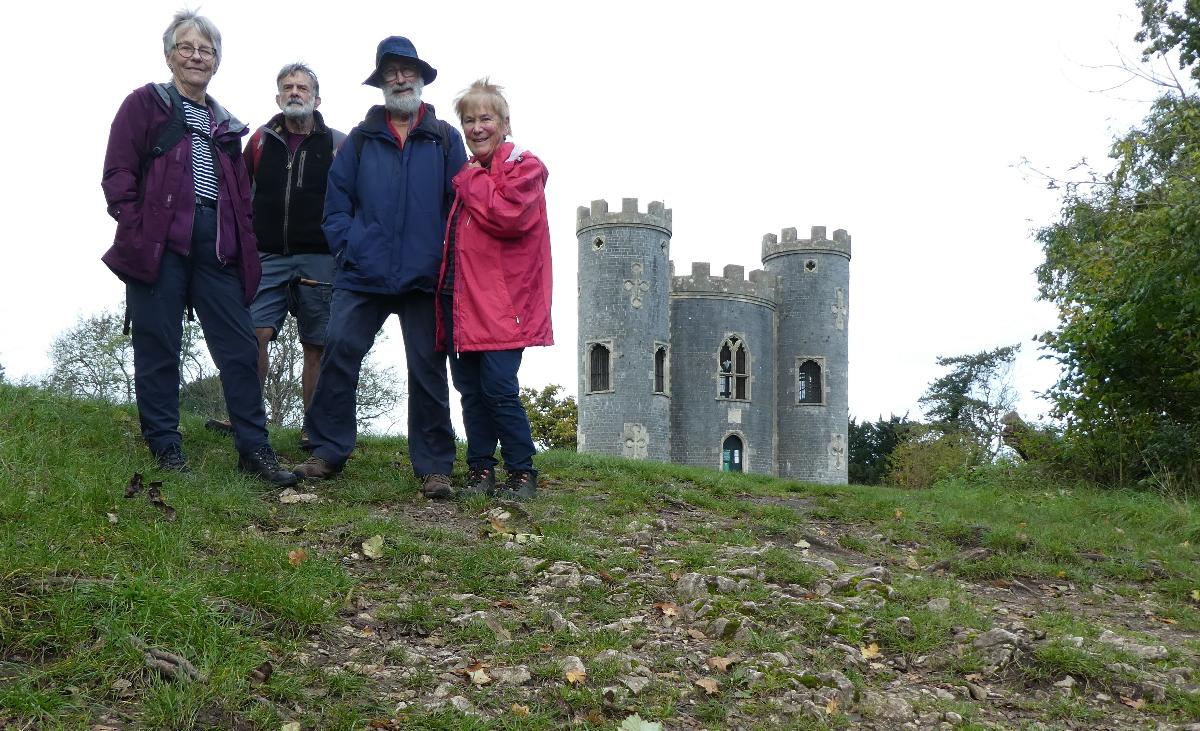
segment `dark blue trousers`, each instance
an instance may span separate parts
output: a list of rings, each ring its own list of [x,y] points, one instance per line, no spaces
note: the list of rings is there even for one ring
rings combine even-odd
[[[258,349],[236,262],[222,267],[216,256],[217,212],[214,208],[196,207],[190,255],[186,257],[166,250],[157,281],[152,285],[131,281],[126,284],[126,297],[131,319],[137,407],[144,439],[155,456],[162,453],[168,446],[181,444],[179,421],[180,359],[184,311],[190,303],[197,315],[211,356],[220,373],[226,405],[235,432],[234,441],[239,454],[249,454],[268,443],[265,416],[257,370]]]
[[[450,417],[446,356],[436,351],[434,295],[417,292],[400,295],[380,295],[335,288],[332,296],[330,315],[319,378],[305,418],[305,425],[315,456],[337,465],[344,464],[353,451],[357,435],[356,394],[362,362],[389,315],[396,314],[400,320],[407,364],[408,406],[408,444],[412,468],[417,475],[451,474],[455,457],[454,435]]]
[[[446,338],[445,348],[450,354],[450,370],[455,388],[460,394],[467,441],[467,462],[469,466],[492,469],[498,464],[494,453],[498,442],[506,471],[534,471],[532,462],[535,452],[528,415],[520,400],[520,388],[517,374],[522,360],[523,349],[453,353],[452,296],[442,294],[443,327]]]

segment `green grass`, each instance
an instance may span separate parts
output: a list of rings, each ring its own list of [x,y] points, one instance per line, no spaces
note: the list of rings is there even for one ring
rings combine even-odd
[[[158,475],[140,440],[132,409],[63,400],[29,388],[0,387],[0,718],[17,728],[86,729],[106,717],[139,728],[183,729],[232,726],[273,730],[293,719],[307,728],[358,730],[388,718],[400,729],[500,729],[615,728],[631,712],[672,724],[683,717],[701,728],[849,728],[850,708],[821,719],[779,711],[781,699],[830,669],[844,672],[861,691],[899,676],[889,667],[848,666],[833,640],[857,649],[876,642],[888,657],[944,657],[930,676],[950,686],[985,666],[976,649],[956,652],[954,634],[1004,622],[991,602],[978,600],[961,582],[1006,581],[1100,583],[1129,603],[1143,602],[1180,631],[1198,633],[1200,521],[1192,504],[1142,493],[1056,486],[999,475],[945,482],[922,492],[858,486],[817,486],[766,477],[552,451],[536,457],[547,486],[542,497],[508,519],[511,530],[542,536],[541,541],[516,546],[490,534],[486,500],[428,506],[417,496],[402,440],[365,437],[342,478],[314,487],[322,503],[281,505],[277,492],[236,473],[231,443],[189,415],[181,425],[193,475]],[[1107,666],[1130,657],[1093,641],[1109,624],[1053,604],[1030,613],[1025,623],[1051,637],[1081,636],[1086,644],[1046,641],[1025,655],[1008,681],[1023,690],[1070,675],[1103,689],[1127,681]],[[880,563],[892,569],[891,597],[856,604],[852,586],[828,597],[848,607],[834,612],[814,591],[829,578],[800,557],[799,541],[819,538],[837,549],[828,555],[847,573]],[[607,649],[635,656],[653,670],[648,688],[614,706],[603,691],[629,673],[619,661],[593,659]],[[186,657],[205,677],[200,683],[173,682],[148,669],[138,643]],[[526,685],[473,687],[453,671],[476,661],[493,668],[527,667],[533,678]],[[736,589],[711,592],[692,606],[677,596],[676,581],[687,571],[732,578]],[[178,518],[170,520],[143,496],[122,497],[134,471],[159,480]],[[1030,706],[1029,717],[1088,721],[1090,711],[1070,698]],[[1148,711],[1175,722],[1196,714],[1196,696],[1175,690]],[[426,705],[448,681],[487,718]],[[586,580],[579,588],[550,588],[543,572],[555,562],[573,562]],[[702,633],[717,617],[754,628],[743,643]],[[589,673],[583,683],[566,683],[559,663],[567,654],[582,657]],[[1181,641],[1163,666],[1192,663],[1200,643]],[[272,433],[277,450],[298,461],[294,432]],[[670,618],[653,605],[674,602],[683,614],[704,607],[704,619]],[[383,536],[383,556],[374,562],[362,556],[362,540]],[[550,608],[583,628],[579,635],[551,627]],[[726,674],[703,665],[713,655],[741,658]],[[719,680],[720,695],[707,697],[693,683],[708,674]],[[509,637],[480,619],[454,624],[452,618],[486,611]],[[794,658],[791,667],[772,667],[759,659],[777,651]],[[250,674],[266,660],[276,671],[262,686]],[[950,599],[950,610],[929,609],[933,598]],[[948,561],[941,574],[912,567],[919,566]],[[980,708],[964,728],[984,727]],[[624,631],[604,626],[637,617]],[[978,547],[987,555],[960,556]]]

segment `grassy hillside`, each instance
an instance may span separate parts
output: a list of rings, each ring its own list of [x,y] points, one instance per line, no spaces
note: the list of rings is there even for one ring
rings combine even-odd
[[[157,474],[143,446],[132,410],[58,399],[34,390],[0,385],[0,729],[485,729],[1174,728],[1200,720],[1200,569],[1196,561],[1200,522],[1194,505],[1150,495],[1047,484],[999,470],[918,492],[862,487],[821,487],[768,478],[554,452],[538,455],[545,496],[530,504],[424,501],[418,494],[400,439],[366,439],[339,480],[303,488],[300,499],[236,474],[232,444],[189,418],[182,427],[193,475]],[[133,473],[163,482],[157,503],[144,490],[125,498]],[[272,435],[285,459],[299,460],[295,431]]]

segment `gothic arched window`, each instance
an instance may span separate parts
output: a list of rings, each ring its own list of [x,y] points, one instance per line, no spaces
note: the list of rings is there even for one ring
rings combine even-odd
[[[589,393],[608,391],[612,390],[610,370],[611,358],[611,349],[604,343],[591,343],[588,348],[587,363],[587,384]]]
[[[801,359],[797,372],[797,403],[820,404],[824,402],[824,396],[822,388],[822,365],[815,359]]]
[[[749,354],[744,342],[737,336],[731,336],[725,340],[720,349],[718,358],[719,368],[718,380],[719,384],[719,398],[728,399],[749,400]]]
[[[667,347],[664,345],[658,345],[655,352],[654,363],[654,393],[662,394],[666,392],[667,378]]]

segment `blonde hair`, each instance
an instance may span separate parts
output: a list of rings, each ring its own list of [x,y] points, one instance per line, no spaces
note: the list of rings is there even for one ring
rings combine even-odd
[[[511,134],[511,126],[508,103],[502,93],[503,87],[490,82],[490,77],[484,77],[473,82],[470,87],[461,92],[454,102],[454,109],[461,122],[466,113],[471,109],[475,108],[490,107],[501,119]]]

